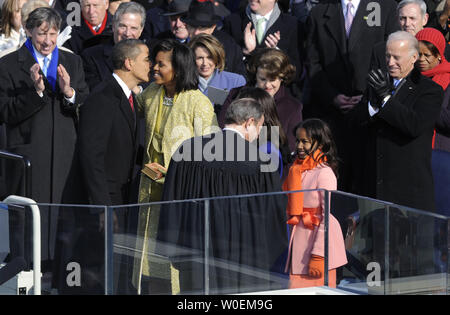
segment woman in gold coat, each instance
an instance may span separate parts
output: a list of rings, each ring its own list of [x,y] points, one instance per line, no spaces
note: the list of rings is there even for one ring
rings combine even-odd
[[[159,42],[153,49],[151,55],[154,82],[137,97],[138,109],[140,113],[144,115],[146,123],[144,157],[144,163],[147,167],[151,164],[159,169],[167,169],[172,155],[183,141],[192,137],[208,134],[219,130],[216,116],[212,105],[208,98],[198,90],[198,75],[193,52],[187,47],[174,40],[169,39]],[[133,276],[133,282],[139,293],[175,293],[179,291],[177,281],[177,271],[166,262],[153,256],[155,245],[156,232],[159,219],[160,205],[140,206],[139,215],[137,251]],[[139,191],[139,203],[157,202],[161,200],[164,181],[164,177],[154,181],[142,173]]]

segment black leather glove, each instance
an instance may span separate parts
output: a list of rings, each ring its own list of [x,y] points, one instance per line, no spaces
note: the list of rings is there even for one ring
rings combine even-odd
[[[369,92],[371,105],[375,107],[380,108],[382,104],[384,99],[392,93],[393,89],[393,85],[390,77],[388,73],[384,73],[381,69],[373,70],[369,72],[367,81],[369,86],[373,89]]]

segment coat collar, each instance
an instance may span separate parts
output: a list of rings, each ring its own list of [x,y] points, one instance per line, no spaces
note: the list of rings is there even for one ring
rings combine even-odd
[[[421,79],[422,76],[420,72],[415,68],[413,68],[413,69],[402,81],[396,89],[394,93],[394,96],[402,100],[412,95],[412,92],[414,92]]]
[[[359,39],[362,34],[362,30],[368,27],[365,14],[367,13],[367,6],[370,0],[361,0],[360,2],[353,21],[348,42],[345,32],[345,19],[343,12],[342,4],[340,0],[329,2],[323,16],[328,19],[326,25],[333,38],[338,44],[343,54],[352,49],[356,43],[358,43]]]
[[[135,113],[132,110],[129,101],[125,95],[122,88],[121,87],[115,78],[111,76],[110,82],[109,84],[111,88],[111,91],[113,91],[115,97],[119,99],[120,99],[119,107],[124,116],[125,117],[130,129],[131,134],[133,135],[133,139],[135,139],[134,135],[135,131],[136,123]],[[135,99],[134,98],[134,102],[135,112],[136,110],[137,103]]]
[[[345,32],[343,32],[345,21],[344,23],[344,18],[342,12],[342,8],[340,0],[336,0],[336,1],[328,3],[326,8],[324,12],[324,18],[328,21],[324,22],[326,27],[337,44],[341,51],[342,55],[344,55],[346,51],[346,37]]]
[[[351,51],[354,46],[358,43],[363,32],[363,31],[369,27],[367,23],[367,13],[368,15],[367,6],[370,0],[361,0],[352,23],[350,34],[348,41],[348,50]]]

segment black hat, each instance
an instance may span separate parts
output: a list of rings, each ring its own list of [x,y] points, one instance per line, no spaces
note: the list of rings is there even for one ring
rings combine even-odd
[[[191,5],[191,0],[172,0],[168,6],[167,12],[161,14],[159,15],[166,16],[170,16],[181,15],[187,13],[189,9],[190,3]]]
[[[210,0],[194,0],[191,4],[188,11],[187,15],[181,18],[182,21],[189,25],[196,27],[208,27],[218,23],[221,19],[220,16],[216,15],[214,1]]]
[[[215,8],[215,13],[222,18],[224,18],[229,15],[231,14],[231,13],[227,7],[223,4],[224,0],[217,0],[213,1]]]

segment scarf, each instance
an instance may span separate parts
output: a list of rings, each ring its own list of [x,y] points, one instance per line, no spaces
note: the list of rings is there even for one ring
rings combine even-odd
[[[106,12],[102,23],[98,31],[95,31],[95,30],[91,24],[83,17],[83,19],[86,24],[93,35],[98,35],[102,33],[106,26],[108,16],[108,12]]]
[[[55,48],[52,53],[52,59],[51,57],[50,63],[47,70],[47,77],[46,77],[53,91],[57,91],[56,90],[57,72],[58,60],[59,59],[58,48],[56,45]],[[32,43],[31,38],[28,38],[24,45],[29,50],[36,62],[38,62]]]
[[[438,65],[432,69],[422,72],[420,73],[423,75],[430,78],[435,82],[439,84],[443,89],[445,91],[450,81],[450,63],[444,58],[442,58],[442,62]]]
[[[296,159],[290,169],[287,177],[283,184],[283,191],[295,191],[305,189],[313,189],[316,187],[302,187],[302,176],[303,172],[316,168],[317,166],[326,162],[326,158],[320,150],[316,150],[312,155],[308,155],[304,160]],[[303,201],[304,197],[303,193],[290,193],[288,196],[287,212],[288,216],[298,215],[302,217],[303,222],[306,227],[312,229],[312,225],[319,225],[314,220],[319,220],[310,214],[312,213],[303,210]]]
[[[205,94],[206,89],[207,91],[208,86],[212,79],[215,75],[218,70],[216,69],[208,79],[202,78],[204,77],[199,76],[199,84],[198,86],[200,91],[204,93]]]
[[[442,55],[442,62],[438,65],[432,69],[420,73],[423,75],[430,78],[435,82],[440,85],[443,89],[445,91],[450,81],[450,64]],[[432,143],[432,147],[434,150],[435,144],[436,130],[434,130],[433,134]]]

